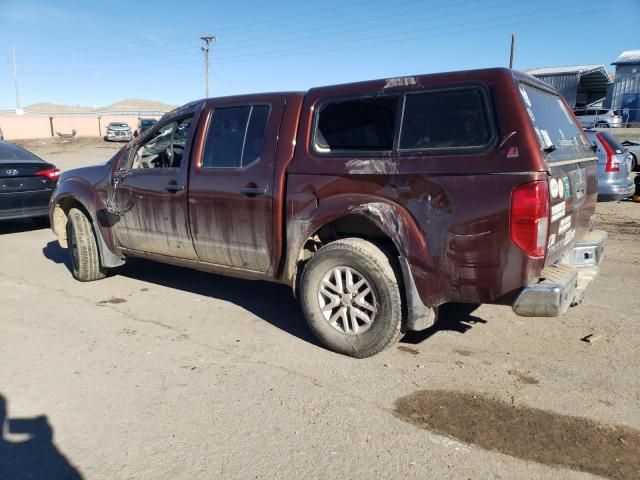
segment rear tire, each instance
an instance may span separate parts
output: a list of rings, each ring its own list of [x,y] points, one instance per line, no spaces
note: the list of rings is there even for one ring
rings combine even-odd
[[[402,298],[397,274],[388,256],[375,244],[359,238],[345,238],[325,245],[305,265],[300,284],[300,302],[309,327],[322,344],[333,351],[357,358],[364,358],[377,354],[397,341],[401,333],[402,315]]]
[[[68,248],[71,260],[72,270],[73,275],[77,280],[85,282],[103,279],[106,275],[106,270],[101,266],[99,252],[93,228],[91,223],[85,214],[79,209],[73,208],[69,211],[67,225],[67,234]]]
[[[596,128],[609,128],[609,125],[605,122],[597,122],[595,125]]]

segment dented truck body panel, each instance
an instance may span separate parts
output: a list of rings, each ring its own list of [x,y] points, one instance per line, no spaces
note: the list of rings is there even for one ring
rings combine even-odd
[[[398,257],[406,289],[416,292],[424,306],[435,307],[449,301],[512,304],[524,287],[537,283],[544,268],[560,261],[589,230],[597,196],[595,164],[591,159],[558,166],[547,162],[519,91],[519,81],[554,95],[550,87],[530,76],[506,69],[489,69],[378,80],[313,89],[305,93],[291,92],[200,100],[170,113],[105,165],[64,173],[52,198],[52,208],[72,197],[85,206],[112,256],[132,255],[229,275],[282,282],[295,288],[301,267],[329,231],[339,238],[341,225],[365,223],[373,241],[384,240]],[[396,142],[391,150],[377,155],[316,152],[313,137],[318,111],[326,101],[353,96],[399,98],[400,114],[407,96],[419,92],[462,89],[472,86],[481,92],[489,106],[490,136],[481,150],[452,152],[401,150]],[[574,238],[564,239],[543,256],[528,256],[510,238],[511,194],[516,187],[535,181],[548,181],[550,177],[567,178],[571,189],[582,195],[566,199],[566,212],[571,218]],[[120,179],[113,183],[129,155],[169,121],[191,113],[196,114],[182,166],[176,172],[134,173],[147,178],[129,194],[144,195],[154,189],[143,188],[149,176],[164,179],[156,183],[154,196],[137,212],[138,238],[127,235],[125,210],[128,204],[117,200]],[[227,171],[202,168],[208,133],[217,110],[247,105],[269,105],[262,155],[257,163]],[[164,180],[185,186],[173,194],[157,190]],[[411,302],[416,316],[415,325],[426,326],[414,293]],[[169,195],[173,208],[157,209]],[[344,228],[347,234],[358,236],[351,228]],[[551,225],[551,231],[557,234],[558,225]],[[552,198],[551,208],[559,201]]]

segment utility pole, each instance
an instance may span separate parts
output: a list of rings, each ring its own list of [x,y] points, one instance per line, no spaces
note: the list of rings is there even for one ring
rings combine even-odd
[[[204,54],[205,64],[205,97],[209,98],[209,55],[210,47],[211,43],[216,43],[216,37],[212,35],[208,36],[201,36],[200,38],[204,43],[201,49]]]
[[[16,110],[17,112],[20,108],[19,96],[18,83],[17,77],[16,62],[15,47],[12,47],[13,69],[14,82],[15,86],[16,106]]]
[[[513,63],[515,51],[515,34],[512,34],[511,37],[511,47],[510,52],[509,69],[512,69],[513,67]]]

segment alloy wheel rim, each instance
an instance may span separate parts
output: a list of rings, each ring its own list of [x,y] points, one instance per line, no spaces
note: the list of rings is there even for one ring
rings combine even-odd
[[[330,326],[339,332],[348,335],[356,335],[364,333],[371,327],[376,317],[378,304],[374,290],[368,279],[360,272],[350,267],[344,266],[338,266],[327,272],[321,280],[318,290],[318,302],[323,316]]]

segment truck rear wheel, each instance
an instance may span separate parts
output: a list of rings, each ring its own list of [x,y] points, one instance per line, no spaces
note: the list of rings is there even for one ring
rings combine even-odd
[[[67,234],[68,248],[71,260],[73,276],[80,281],[87,282],[101,279],[105,277],[105,269],[101,267],[98,247],[91,223],[84,213],[80,209],[73,208],[69,210],[67,225]]]
[[[402,313],[402,298],[397,276],[387,255],[375,244],[359,238],[345,238],[325,245],[305,265],[300,284],[300,298],[303,311],[310,328],[316,337],[328,348],[336,352],[358,358],[368,357],[378,353],[396,342],[401,333]]]

